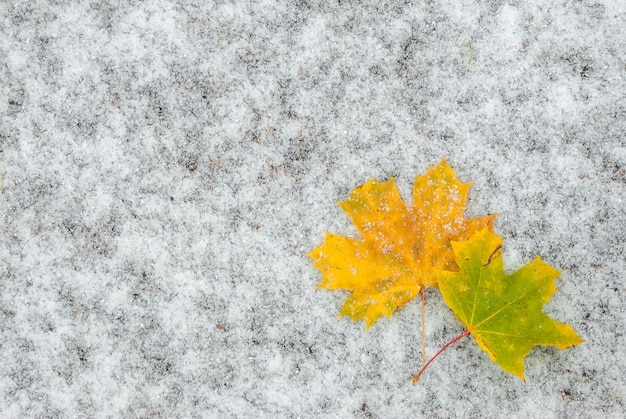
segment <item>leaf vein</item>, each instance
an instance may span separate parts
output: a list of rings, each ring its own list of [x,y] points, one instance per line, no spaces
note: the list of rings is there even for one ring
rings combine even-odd
[[[523,336],[501,332],[486,330],[478,330],[473,333],[481,335],[484,334],[490,334],[502,336],[515,337],[513,338],[527,339],[530,337],[528,336]]]
[[[504,306],[492,313],[491,315],[484,319],[479,323],[473,326],[477,327],[483,324],[491,319],[514,304],[528,296],[529,294],[538,289],[538,287],[535,287],[530,290],[521,296],[513,300]]]

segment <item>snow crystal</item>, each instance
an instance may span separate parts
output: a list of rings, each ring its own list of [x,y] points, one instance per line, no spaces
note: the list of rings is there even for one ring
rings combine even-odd
[[[0,411],[6,417],[194,417],[423,417],[622,417],[626,408],[624,309],[626,162],[624,105],[626,52],[623,36],[626,13],[622,2],[358,2],[95,2],[77,1],[69,8],[57,1],[0,2],[0,192],[1,318]],[[420,303],[414,301],[365,332],[363,323],[336,317],[345,296],[314,288],[321,278],[305,254],[323,241],[325,230],[358,238],[356,229],[335,202],[346,200],[351,190],[371,179],[395,178],[404,197],[410,195],[414,177],[445,157],[462,181],[471,182],[466,218],[497,212],[496,231],[504,237],[503,256],[506,269],[515,270],[538,255],[561,271],[557,292],[545,310],[560,321],[570,323],[588,343],[561,352],[537,347],[526,360],[526,384],[500,370],[469,336],[448,349],[413,387],[409,379],[420,368]],[[427,291],[426,351],[429,356],[463,329],[434,289]]]

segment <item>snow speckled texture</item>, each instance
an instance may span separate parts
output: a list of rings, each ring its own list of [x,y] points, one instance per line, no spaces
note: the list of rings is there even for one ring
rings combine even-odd
[[[620,1],[507,1],[320,2],[224,1],[76,1],[68,4],[37,0],[0,3],[0,356],[0,414],[4,417],[58,416],[89,417],[283,416],[394,417],[621,417],[626,411],[625,265],[626,134],[626,5]],[[414,176],[445,156],[463,181],[473,181],[467,217],[499,211],[495,229],[503,236],[505,265],[514,270],[539,254],[563,272],[547,313],[572,325],[588,342],[572,349],[535,348],[526,361],[527,384],[501,371],[469,337],[448,349],[413,387],[409,379],[419,368],[419,302],[412,302],[365,333],[363,324],[335,318],[345,294],[314,289],[321,276],[304,254],[322,242],[325,230],[352,236],[356,230],[335,204],[368,179],[395,176],[406,199]],[[430,355],[463,329],[434,289],[427,294],[427,350]]]

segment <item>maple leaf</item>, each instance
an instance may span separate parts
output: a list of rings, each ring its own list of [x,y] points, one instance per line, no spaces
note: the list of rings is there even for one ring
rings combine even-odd
[[[437,282],[436,269],[456,269],[453,250],[450,245],[451,240],[461,241],[467,239],[475,232],[487,227],[491,229],[495,215],[485,216],[467,220],[462,216],[471,183],[463,183],[458,180],[453,170],[444,159],[437,165],[428,168],[425,176],[416,176],[413,189],[414,202],[408,209],[401,198],[393,177],[386,182],[370,181],[352,191],[350,198],[338,204],[352,220],[363,239],[358,239],[327,233],[324,243],[307,254],[324,276],[317,288],[340,289],[351,291],[339,314],[364,321],[368,330],[383,315],[389,315],[415,297],[423,286],[435,286]]]
[[[524,380],[524,359],[535,345],[553,346],[562,349],[584,342],[570,325],[557,322],[541,310],[556,290],[555,279],[561,273],[538,257],[509,276],[504,273],[501,250],[502,238],[484,228],[465,242],[451,242],[459,268],[458,272],[438,270],[439,287],[444,300],[468,330],[452,341],[468,334],[472,335],[480,347],[504,370]]]

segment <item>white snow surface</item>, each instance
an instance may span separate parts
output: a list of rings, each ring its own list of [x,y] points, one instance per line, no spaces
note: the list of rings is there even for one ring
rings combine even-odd
[[[61,1],[0,1],[0,416],[5,417],[623,417],[626,413],[626,288],[624,284],[626,229],[626,4],[622,1],[297,1]],[[445,157],[463,182],[473,181],[466,216],[499,213],[495,228],[504,239],[504,264],[512,272],[538,255],[563,272],[545,312],[575,328],[587,342],[566,350],[537,346],[526,359],[526,382],[499,369],[469,336],[445,351],[414,386],[409,379],[420,367],[420,304],[415,300],[366,331],[363,323],[335,317],[348,293],[315,289],[321,277],[305,254],[323,241],[325,231],[357,237],[356,229],[335,204],[368,179],[396,179],[405,200],[410,201],[413,177]],[[434,289],[427,290],[426,347],[429,356],[464,329]]]

